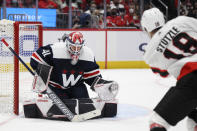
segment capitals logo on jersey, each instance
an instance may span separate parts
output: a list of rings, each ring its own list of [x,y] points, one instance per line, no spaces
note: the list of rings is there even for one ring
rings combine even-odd
[[[73,70],[69,72],[66,70],[64,70],[62,76],[63,81],[63,85],[64,87],[68,87],[69,89],[69,86],[73,86],[77,84],[76,83],[82,78],[83,71],[77,72]]]
[[[81,77],[81,75],[78,75],[76,79],[75,78],[73,74],[72,74],[67,78],[66,74],[62,74],[63,82],[63,86],[66,87],[67,87],[70,83],[72,87],[73,86],[78,82]]]

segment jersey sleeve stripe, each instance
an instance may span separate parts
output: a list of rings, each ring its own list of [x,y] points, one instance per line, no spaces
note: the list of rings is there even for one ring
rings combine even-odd
[[[87,79],[98,76],[99,74],[100,76],[100,71],[98,70],[93,71],[95,72],[88,73],[84,73],[83,77],[85,78],[83,79]]]
[[[40,58],[38,57],[37,53],[34,52],[32,55],[32,58],[37,61],[41,62]]]
[[[31,58],[40,63],[42,63],[48,65],[35,51],[34,53],[33,53]]]
[[[53,87],[61,89],[66,89],[64,87],[59,84],[52,81],[50,81],[49,84],[51,84]]]
[[[99,71],[99,69],[96,69],[88,72],[84,72],[84,74],[89,74]]]

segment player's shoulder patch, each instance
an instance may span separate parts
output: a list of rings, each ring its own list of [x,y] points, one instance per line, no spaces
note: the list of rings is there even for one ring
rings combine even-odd
[[[95,58],[93,51],[89,48],[90,47],[84,46],[80,56],[79,59],[81,60],[90,61],[94,62],[94,56]]]

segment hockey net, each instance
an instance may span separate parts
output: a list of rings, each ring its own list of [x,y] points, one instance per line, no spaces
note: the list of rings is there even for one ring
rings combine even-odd
[[[18,59],[16,58],[2,42],[0,42],[0,113],[4,113],[19,114],[19,107],[20,109],[19,103],[26,97],[35,97],[32,95],[36,95],[31,91],[31,82],[32,76],[27,71],[23,65],[19,63]],[[14,50],[24,61],[28,66],[29,64],[30,58],[33,52],[37,50],[41,45],[42,47],[42,23],[40,22],[17,22],[6,20],[1,20],[0,23],[0,39],[4,38],[7,42]]]

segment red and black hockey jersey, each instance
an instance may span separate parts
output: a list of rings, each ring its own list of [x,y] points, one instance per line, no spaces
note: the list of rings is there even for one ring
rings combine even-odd
[[[144,59],[146,63],[150,65],[153,71],[153,72],[158,73],[162,76],[165,77],[169,74],[173,75],[175,78],[179,79],[185,75],[195,70],[197,70],[197,21],[196,19],[184,16],[180,16],[168,22],[159,30],[154,35],[151,40],[148,44],[145,50]]]

